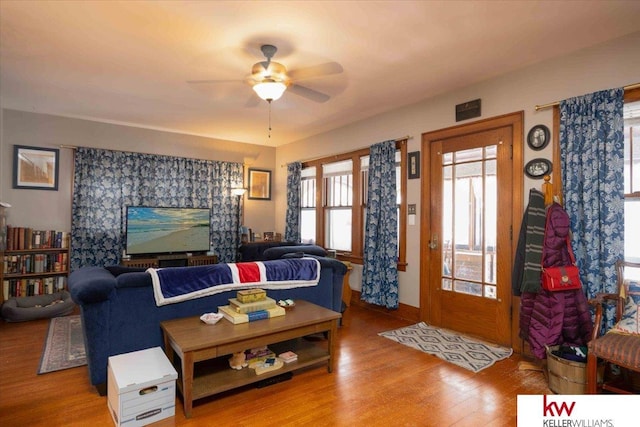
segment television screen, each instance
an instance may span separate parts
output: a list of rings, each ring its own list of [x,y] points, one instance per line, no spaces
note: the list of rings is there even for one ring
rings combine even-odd
[[[205,208],[179,208],[127,206],[126,233],[126,251],[128,255],[171,253],[201,252],[209,250],[210,234],[210,210]]]

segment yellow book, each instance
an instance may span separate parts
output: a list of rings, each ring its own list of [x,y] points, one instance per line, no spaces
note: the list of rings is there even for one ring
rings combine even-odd
[[[239,313],[244,313],[244,314],[261,310],[266,310],[277,306],[276,302],[273,298],[266,297],[264,300],[245,303],[241,302],[236,298],[229,298],[229,306]]]
[[[234,324],[246,323],[250,321],[258,320],[266,318],[270,318],[285,315],[286,312],[284,308],[277,306],[270,309],[246,314],[237,312],[228,305],[218,307],[218,312],[223,314],[224,317],[229,321]]]

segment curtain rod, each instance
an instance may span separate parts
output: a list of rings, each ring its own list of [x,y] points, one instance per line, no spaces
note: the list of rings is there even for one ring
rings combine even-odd
[[[556,102],[549,103],[541,105],[536,105],[535,107],[535,111],[537,111],[559,105],[560,101],[556,101]],[[629,85],[623,87],[624,90],[630,90],[638,88],[640,88],[640,83],[637,83]]]
[[[352,151],[349,151],[349,152],[345,152],[328,156],[325,156],[308,159],[302,160],[299,162],[303,163],[308,162],[319,159],[332,156],[341,156],[342,154],[346,154],[350,152]],[[406,141],[414,138],[410,135],[407,135],[402,137],[394,139],[395,143],[396,142]],[[289,163],[285,164],[281,164],[280,167],[286,167]]]

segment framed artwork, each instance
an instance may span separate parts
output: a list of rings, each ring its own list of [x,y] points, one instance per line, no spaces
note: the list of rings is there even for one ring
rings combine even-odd
[[[417,151],[408,153],[408,179],[415,179],[420,178],[420,153],[421,152]]]
[[[537,151],[544,149],[550,141],[550,132],[548,128],[544,125],[535,125],[529,132],[527,136],[527,143],[530,148]]]
[[[551,173],[552,169],[552,165],[550,161],[546,159],[542,158],[538,158],[530,161],[526,164],[524,171],[527,176],[534,179],[540,179],[547,175]]]
[[[13,172],[13,188],[20,189],[58,190],[59,158],[59,150],[44,148],[26,146],[14,145]]]
[[[271,200],[271,171],[269,170],[255,169],[249,168],[248,184],[249,188],[248,195],[248,199],[263,200]]]

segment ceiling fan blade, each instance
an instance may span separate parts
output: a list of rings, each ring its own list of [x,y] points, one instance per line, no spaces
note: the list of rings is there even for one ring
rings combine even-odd
[[[342,66],[336,62],[329,62],[327,63],[321,64],[314,66],[307,67],[289,71],[288,74],[291,79],[296,80],[301,80],[305,79],[310,78],[342,73],[344,71]]]
[[[329,100],[331,96],[300,85],[292,84],[287,89],[295,94],[306,98],[314,102],[323,103]]]
[[[244,81],[235,79],[233,80],[188,80],[187,83],[190,84],[208,84],[227,83],[241,83]]]

